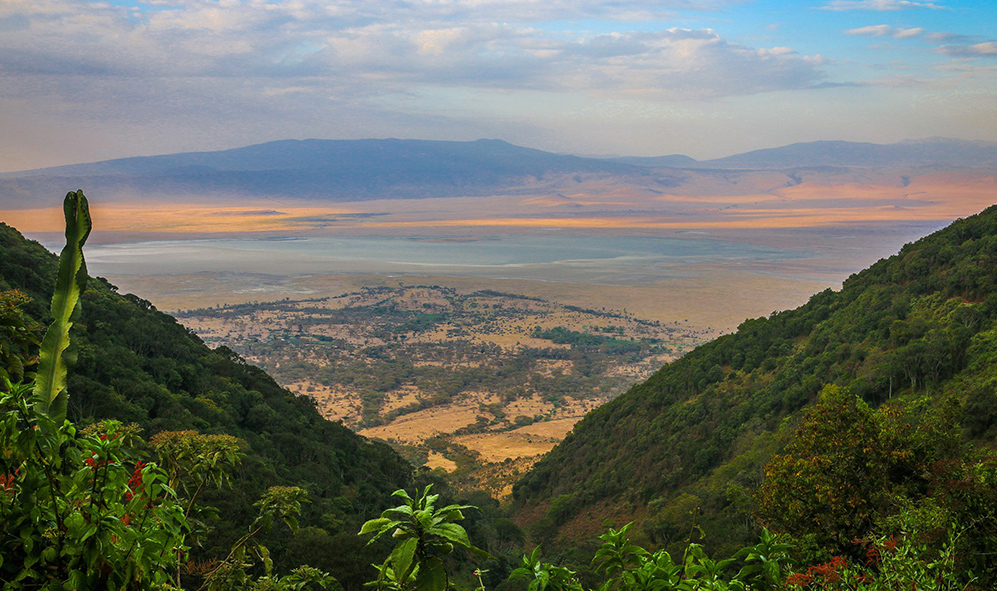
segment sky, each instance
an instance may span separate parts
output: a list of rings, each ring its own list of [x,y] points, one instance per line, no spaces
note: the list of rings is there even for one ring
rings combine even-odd
[[[355,139],[388,137],[451,140],[494,138],[549,151],[590,155],[662,155],[680,153],[703,159],[796,142],[829,139],[885,143],[932,136],[997,141],[997,0],[166,0],[85,2],[73,0],[0,0],[0,172],[129,156],[222,149],[287,138]]]

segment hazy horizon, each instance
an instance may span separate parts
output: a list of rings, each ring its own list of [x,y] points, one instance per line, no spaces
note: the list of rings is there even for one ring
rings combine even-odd
[[[306,138],[277,138],[256,144],[232,146],[215,150],[194,150],[190,152],[173,152],[138,154],[113,158],[106,160],[91,160],[59,163],[35,169],[11,170],[0,170],[0,175],[12,173],[28,172],[81,164],[90,164],[135,158],[219,152],[257,146],[284,141],[337,141],[337,138],[304,137]],[[576,156],[582,158],[605,159],[632,158],[648,158],[689,155],[681,151],[665,154],[602,153],[550,152],[557,155]],[[784,148],[800,144],[849,142],[851,141],[832,138],[823,138],[802,142],[796,142],[781,145],[763,146],[740,152],[720,152],[719,156],[708,158],[693,159],[702,162],[735,156],[757,151]],[[997,140],[966,140],[958,138],[935,136],[905,138],[892,142],[853,142],[877,145],[899,145],[934,141],[959,141],[980,142],[997,145]],[[432,140],[427,138],[385,137],[383,138],[354,138],[360,140],[445,141],[448,140]],[[482,138],[459,140],[468,142],[498,140],[505,141],[500,138]],[[520,147],[541,150],[535,146],[514,144]]]

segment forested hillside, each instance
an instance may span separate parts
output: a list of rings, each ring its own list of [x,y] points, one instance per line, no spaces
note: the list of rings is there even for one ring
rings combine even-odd
[[[763,473],[763,466],[791,441],[790,454],[811,449],[812,457],[828,458],[825,473],[852,460],[812,451],[816,445],[861,428],[846,421],[835,423],[837,430],[820,430],[820,415],[826,423],[844,413],[867,422],[888,459],[883,486],[888,488],[879,507],[854,517],[865,524],[899,510],[902,502],[933,498],[940,507],[957,496],[950,481],[941,482],[942,467],[985,457],[993,443],[997,414],[997,323],[997,206],[904,247],[900,253],[850,277],[839,292],[824,290],[798,309],[744,322],[736,332],[696,349],[610,403],[590,413],[563,442],[532,469],[513,489],[520,517],[536,540],[564,549],[612,521],[619,525],[635,518],[646,541],[660,546],[686,541],[695,527],[703,527],[707,546],[731,548],[754,535],[761,521],[775,522],[765,496],[753,494],[767,477],[777,479],[788,461]],[[802,415],[827,385],[836,385],[869,404],[858,408],[833,390],[819,411],[804,422]],[[811,491],[802,493],[796,506],[813,527],[820,520]],[[848,504],[836,491],[827,505],[832,511]],[[866,486],[858,472],[843,488]],[[786,488],[779,502],[795,502]],[[801,472],[783,474],[790,485]],[[855,465],[872,466],[871,460],[855,461]],[[947,489],[948,501],[936,496]],[[857,454],[871,453],[859,444]]]
[[[277,385],[265,372],[248,364],[226,348],[212,350],[171,317],[155,310],[150,303],[132,295],[120,295],[106,280],[91,280],[83,298],[83,320],[74,326],[72,338],[79,347],[79,359],[70,379],[69,417],[82,426],[106,418],[138,423],[147,439],[158,432],[193,429],[204,433],[233,435],[245,442],[247,456],[231,487],[205,492],[203,503],[217,507],[226,520],[208,524],[214,529],[200,555],[209,558],[228,548],[254,518],[253,504],[270,485],[293,485],[306,488],[312,501],[304,506],[302,534],[292,540],[287,530],[276,530],[268,544],[282,567],[307,562],[332,572],[346,588],[357,588],[369,578],[368,565],[373,559],[362,552],[363,541],[354,535],[363,521],[377,515],[389,501],[391,491],[410,484],[412,468],[386,445],[366,441],[341,425],[321,418],[310,399],[296,396]],[[16,290],[32,299],[19,307],[36,321],[45,325],[56,277],[57,257],[8,226],[0,223],[0,294]]]

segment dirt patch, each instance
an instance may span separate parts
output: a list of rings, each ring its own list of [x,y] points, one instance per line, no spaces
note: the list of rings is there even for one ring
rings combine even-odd
[[[441,468],[450,473],[457,469],[457,464],[436,451],[430,451],[425,465],[431,469]]]
[[[286,388],[297,394],[307,396],[315,400],[319,411],[325,418],[335,421],[341,421],[348,425],[354,425],[359,421],[362,413],[362,408],[358,393],[341,388],[330,388],[314,382],[305,381],[289,384]]]
[[[475,424],[479,416],[485,416],[489,421],[492,417],[479,409],[479,396],[461,402],[430,408],[401,416],[387,424],[358,431],[363,436],[396,441],[409,444],[418,444],[431,437],[452,433],[464,427]]]
[[[507,416],[513,419],[518,416],[523,416],[532,417],[549,413],[554,410],[554,405],[538,396],[534,396],[529,398],[523,398],[515,400],[507,405],[504,410]]]
[[[480,454],[482,461],[493,463],[501,462],[507,459],[513,459],[536,456],[546,453],[555,446],[559,438],[510,431],[510,432],[465,435],[452,438],[454,442]]]
[[[413,386],[404,386],[397,391],[387,394],[381,408],[381,414],[385,415],[393,411],[419,402],[419,389]]]
[[[508,433],[516,436],[533,438],[534,437],[558,441],[562,440],[571,431],[573,427],[582,417],[582,415],[577,416],[540,422],[525,426]]]

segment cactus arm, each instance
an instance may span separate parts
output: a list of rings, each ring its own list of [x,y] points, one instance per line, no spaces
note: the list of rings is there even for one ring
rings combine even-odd
[[[67,193],[64,203],[66,226],[66,244],[59,258],[59,271],[51,308],[53,320],[46,333],[41,345],[34,391],[41,403],[46,406],[49,416],[57,421],[63,420],[66,415],[68,396],[67,388],[68,372],[76,360],[76,352],[70,340],[69,333],[74,323],[79,320],[81,312],[80,298],[86,286],[87,272],[82,250],[92,226],[87,200],[81,191]]]

